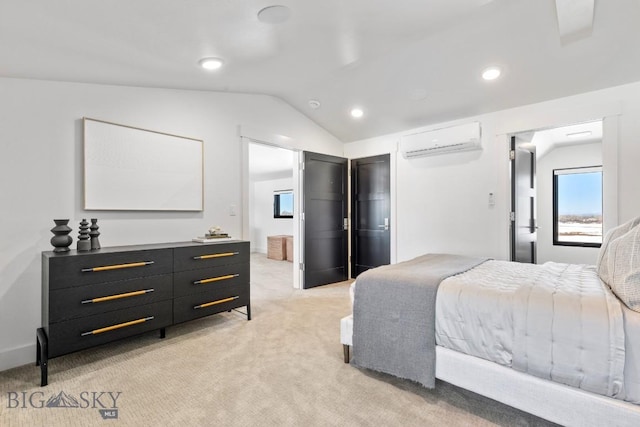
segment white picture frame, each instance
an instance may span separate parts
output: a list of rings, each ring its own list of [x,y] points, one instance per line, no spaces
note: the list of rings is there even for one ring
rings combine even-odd
[[[83,121],[84,141],[84,210],[162,211],[202,211],[204,202],[203,173],[203,140],[165,133],[84,117]]]

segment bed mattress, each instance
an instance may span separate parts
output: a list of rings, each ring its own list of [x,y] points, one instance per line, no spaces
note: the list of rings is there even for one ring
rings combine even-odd
[[[436,302],[436,341],[438,345],[487,360],[547,379],[602,394],[640,404],[640,313],[633,312],[620,303],[598,277],[594,266],[553,263],[534,265],[491,260],[465,273],[443,280],[440,285]]]

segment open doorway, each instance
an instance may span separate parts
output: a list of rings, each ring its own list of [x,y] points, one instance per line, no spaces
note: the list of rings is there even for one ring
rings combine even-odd
[[[512,134],[511,168],[512,172],[511,259],[515,261],[541,263],[549,261],[572,263],[595,264],[603,232],[603,176],[605,172],[603,165],[603,120],[597,120],[584,123]]]
[[[297,164],[297,153],[292,150],[254,142],[248,142],[248,236],[244,237],[249,240],[252,254],[252,268],[259,268],[254,272],[269,278],[269,283],[274,284],[277,280],[277,287],[287,291],[292,289],[294,285],[293,241],[296,224],[294,214],[294,202],[296,198],[295,171]]]
[[[292,288],[301,289],[335,282],[335,277],[328,270],[342,271],[346,277],[339,276],[338,281],[346,279],[348,265],[346,248],[336,250],[332,244],[330,248],[325,245],[329,239],[314,243],[314,234],[320,233],[325,238],[337,231],[346,236],[348,215],[339,210],[330,216],[316,204],[333,201],[339,195],[332,192],[337,188],[345,206],[347,202],[346,164],[347,159],[304,151],[294,148],[300,145],[287,136],[265,134],[254,130],[241,128],[240,142],[242,146],[241,164],[242,168],[242,238],[250,241],[253,254],[268,253],[270,232],[265,232],[259,222],[268,217],[277,220],[291,222],[292,228],[274,229],[273,233],[292,233],[292,254],[293,262],[283,262],[289,265],[292,278]],[[293,215],[274,215],[282,218],[273,218],[276,207],[281,208],[288,200],[282,200],[282,195],[289,192],[291,187],[293,200]],[[334,169],[330,158],[337,159],[345,165],[339,185],[328,171]],[[268,214],[258,206],[267,204],[258,200],[258,192],[262,198],[269,194]],[[278,181],[266,191],[261,183],[267,181]],[[274,157],[275,153],[285,154],[286,158]],[[289,165],[292,160],[291,166],[284,168],[283,163]],[[280,195],[279,204],[274,201]],[[320,251],[322,256],[313,256]],[[311,242],[305,245],[309,237]],[[311,280],[310,275],[317,276]],[[320,280],[322,276],[328,281]],[[338,259],[341,265],[335,264]]]

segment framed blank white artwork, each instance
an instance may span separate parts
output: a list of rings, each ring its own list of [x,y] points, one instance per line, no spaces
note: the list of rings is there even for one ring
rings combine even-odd
[[[197,139],[148,130],[84,117],[84,209],[89,210],[136,210],[159,211],[203,211],[203,141]]]

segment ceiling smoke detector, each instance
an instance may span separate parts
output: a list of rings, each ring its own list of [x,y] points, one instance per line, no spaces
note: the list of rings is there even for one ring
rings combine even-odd
[[[321,105],[319,101],[314,99],[308,101],[308,104],[311,109],[318,109]]]
[[[285,6],[281,5],[274,5],[263,8],[259,11],[257,15],[259,21],[264,23],[273,24],[278,24],[286,22],[290,18],[291,12],[289,8]]]

